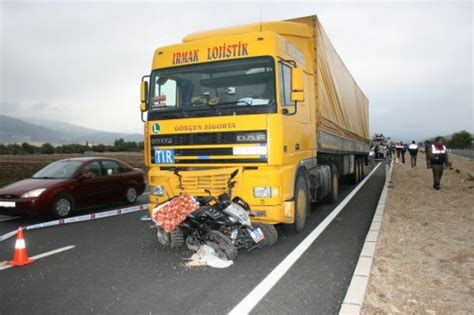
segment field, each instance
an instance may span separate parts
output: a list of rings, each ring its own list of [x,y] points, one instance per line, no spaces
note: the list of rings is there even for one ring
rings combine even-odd
[[[79,157],[83,156],[80,154],[59,154],[43,155],[0,155],[0,188],[11,183],[22,179],[31,177],[35,173],[45,166],[54,161],[68,158]],[[105,156],[118,159],[123,161],[134,167],[140,168],[144,169],[143,153],[137,152],[120,152],[112,153],[97,153],[96,156]]]

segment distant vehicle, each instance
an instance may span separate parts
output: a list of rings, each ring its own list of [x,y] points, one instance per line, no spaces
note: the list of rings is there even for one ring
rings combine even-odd
[[[9,214],[50,214],[57,218],[67,217],[73,211],[122,201],[128,204],[133,204],[145,189],[144,171],[134,168],[119,160],[105,157],[85,157],[60,160],[52,163],[40,170],[30,178],[13,183],[0,189],[0,211]]]

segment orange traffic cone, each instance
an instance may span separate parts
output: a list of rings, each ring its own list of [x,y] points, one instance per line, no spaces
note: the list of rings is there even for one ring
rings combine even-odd
[[[16,243],[15,244],[15,249],[14,253],[13,260],[9,261],[8,262],[9,265],[18,266],[22,266],[30,263],[34,261],[28,257],[26,246],[23,234],[23,231],[21,227],[18,228]]]

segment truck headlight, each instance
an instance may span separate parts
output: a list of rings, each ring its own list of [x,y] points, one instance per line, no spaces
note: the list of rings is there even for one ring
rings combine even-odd
[[[254,187],[253,190],[253,194],[255,198],[270,198],[272,195],[272,188],[270,187]]]
[[[38,189],[32,190],[22,195],[21,194],[21,198],[33,198],[37,197],[46,190],[45,188],[42,188]]]
[[[160,196],[158,197],[164,196],[165,192],[165,190],[164,186],[160,185],[156,185],[158,186],[150,186],[150,194],[156,196]]]

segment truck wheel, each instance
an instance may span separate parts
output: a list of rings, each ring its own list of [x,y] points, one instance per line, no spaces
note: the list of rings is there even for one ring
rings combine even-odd
[[[169,233],[165,232],[162,227],[158,227],[157,230],[157,237],[159,244],[165,248],[169,248],[174,249],[182,247],[182,246],[184,242],[184,236],[182,230],[179,228],[177,228],[173,231]]]
[[[294,207],[295,211],[294,218],[294,223],[288,226],[291,232],[295,232],[297,233],[301,232],[304,228],[306,217],[309,211],[309,205],[308,190],[305,179],[301,173],[296,180],[295,186],[294,201],[295,205]]]
[[[359,164],[360,164],[358,159],[356,157],[354,160],[354,172],[355,173],[351,174],[351,184],[358,184],[360,180],[360,169]]]
[[[365,176],[365,164],[363,160],[361,158],[360,161],[360,180],[362,180]]]
[[[254,224],[255,227],[259,227],[261,229],[265,239],[261,242],[263,246],[271,246],[277,242],[278,238],[278,233],[274,225],[264,224]]]
[[[52,215],[56,218],[63,218],[68,216],[74,208],[74,201],[72,197],[70,195],[66,194],[60,194],[54,201],[51,210]]]
[[[327,202],[332,204],[338,201],[339,185],[339,179],[337,169],[334,165],[331,168],[331,190],[329,194],[326,198]]]
[[[219,250],[223,253],[228,260],[235,260],[237,256],[238,252],[237,248],[233,245],[231,239],[220,232],[218,231],[213,230],[209,232],[208,238],[209,240],[217,245]]]

